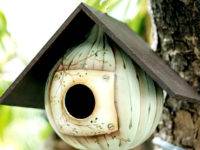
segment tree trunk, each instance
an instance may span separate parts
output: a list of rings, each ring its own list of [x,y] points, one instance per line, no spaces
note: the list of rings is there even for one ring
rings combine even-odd
[[[184,79],[200,93],[200,0],[151,0],[151,5],[153,12],[154,21],[157,29],[158,39],[157,53],[161,57]],[[156,135],[169,142],[179,146],[186,149],[191,149],[200,150],[200,103],[191,103],[183,101],[179,101],[172,99],[166,98],[165,106],[162,119],[162,123],[158,126]]]

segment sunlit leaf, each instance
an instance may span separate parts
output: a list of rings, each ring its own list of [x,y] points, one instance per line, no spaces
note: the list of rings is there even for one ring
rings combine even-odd
[[[84,2],[90,6],[91,6],[100,11],[105,13],[113,9],[114,9],[114,7],[121,1],[119,0],[84,0]]]
[[[6,81],[2,81],[0,78],[0,96],[2,96],[5,91],[9,86],[11,83],[12,82]]]
[[[104,12],[108,12],[116,7],[116,5],[118,5],[120,1],[121,0],[106,0],[102,2],[100,8],[101,11]]]
[[[12,109],[10,107],[4,106],[0,106],[0,137],[2,140],[4,133],[5,130],[12,121]]]
[[[93,8],[99,9],[101,0],[85,0],[85,3],[89,5],[90,6],[95,7]]]
[[[0,11],[0,41],[2,37],[7,31],[7,24],[6,19],[3,13],[3,12]]]
[[[134,31],[136,32],[141,36],[143,36],[144,32],[145,16],[144,14],[139,13],[132,19],[127,21],[128,26]]]
[[[45,140],[46,139],[53,133],[53,130],[51,126],[49,125],[51,124],[46,124],[46,127],[42,128],[41,132],[40,130],[40,135],[41,139]]]
[[[136,16],[129,20],[127,20],[127,23],[130,28],[141,36],[146,42],[150,43],[149,38],[150,37],[151,25],[149,15],[147,11],[147,1],[145,0],[138,0],[137,6],[139,10]]]

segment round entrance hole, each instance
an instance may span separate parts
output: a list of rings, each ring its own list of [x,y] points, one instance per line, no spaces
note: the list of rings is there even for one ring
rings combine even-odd
[[[78,119],[83,119],[91,115],[94,109],[95,105],[95,99],[93,94],[91,90],[87,86],[80,84],[79,84],[72,86],[67,92],[65,98],[65,106],[69,113],[74,117]]]

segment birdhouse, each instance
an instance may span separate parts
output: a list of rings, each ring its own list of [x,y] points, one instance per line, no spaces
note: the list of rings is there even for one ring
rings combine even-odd
[[[164,101],[163,94],[163,90],[167,92],[171,97],[181,100],[187,100],[193,102],[200,100],[200,96],[161,59],[152,51],[144,41],[125,24],[84,4],[80,4],[52,37],[30,63],[3,95],[0,99],[0,104],[5,105],[27,107],[45,109],[50,123],[55,131],[65,142],[78,149],[109,149],[118,150],[133,148],[145,141],[154,131],[159,121],[162,111]]]

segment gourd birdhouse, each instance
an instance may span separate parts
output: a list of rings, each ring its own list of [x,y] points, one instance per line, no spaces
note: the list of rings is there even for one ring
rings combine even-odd
[[[13,83],[0,99],[0,104],[15,106],[29,107],[45,109],[50,123],[55,131],[65,142],[78,149],[124,150],[136,147],[150,137],[154,131],[159,121],[161,115],[164,102],[163,90],[176,99],[194,101],[200,101],[200,96],[149,48],[146,43],[124,24],[84,4],[80,4],[42,49]]]

